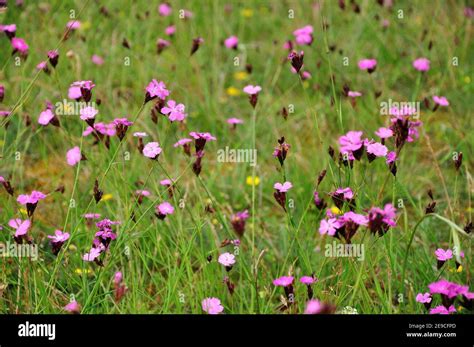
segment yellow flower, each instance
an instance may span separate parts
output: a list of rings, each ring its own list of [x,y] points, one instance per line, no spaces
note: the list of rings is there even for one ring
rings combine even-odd
[[[226,89],[226,91],[227,95],[232,96],[236,96],[240,95],[240,90],[234,87],[230,87]]]
[[[246,179],[246,184],[252,186],[258,186],[260,182],[260,178],[258,176],[252,177],[254,176],[248,176]]]
[[[463,266],[461,265],[460,264],[458,268],[457,269],[458,274],[459,273],[463,271]]]
[[[111,194],[107,194],[103,195],[102,199],[103,201],[107,201],[113,199],[113,195]]]
[[[342,214],[342,212],[338,207],[334,206],[331,207],[331,212],[334,214]]]
[[[234,74],[234,78],[239,81],[247,79],[248,75],[247,72],[243,71],[239,71],[241,72],[235,72]]]
[[[80,275],[85,273],[86,274],[91,274],[92,272],[93,271],[89,268],[84,270],[84,271],[80,268],[76,268],[75,271],[75,273]]]
[[[21,214],[27,215],[25,214],[27,214],[27,210],[23,208],[20,208],[20,210]]]
[[[251,9],[242,9],[241,14],[244,17],[249,18],[253,16],[253,10]]]
[[[218,221],[215,217],[213,220],[212,218],[212,223],[213,225],[217,225],[218,223]]]

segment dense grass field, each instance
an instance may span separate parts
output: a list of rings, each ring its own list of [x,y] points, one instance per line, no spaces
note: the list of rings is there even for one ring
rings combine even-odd
[[[168,5],[150,1],[29,1],[0,10],[0,126],[0,189],[0,313],[116,313],[239,314],[357,313],[362,314],[435,313],[469,314],[473,298],[472,200],[474,151],[472,10],[465,1],[275,1],[170,1]],[[99,113],[85,116],[85,107],[92,107]],[[185,105],[185,110],[168,103],[170,99]],[[191,139],[185,146],[173,145],[183,138]],[[56,229],[69,234],[52,239]],[[145,144],[159,142],[160,151]],[[19,258],[14,249],[30,253]],[[75,81],[92,81],[71,88]],[[410,103],[406,110],[396,102]]]

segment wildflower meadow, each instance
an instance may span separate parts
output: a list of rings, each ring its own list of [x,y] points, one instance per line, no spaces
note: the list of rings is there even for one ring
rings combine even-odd
[[[315,314],[419,314],[472,315],[474,295],[472,237],[474,149],[473,90],[473,9],[468,1],[329,0],[103,1],[94,0],[0,1],[0,314],[261,314],[284,315]]]

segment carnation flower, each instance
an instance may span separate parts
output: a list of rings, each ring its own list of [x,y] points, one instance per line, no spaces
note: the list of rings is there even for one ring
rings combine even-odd
[[[223,312],[224,308],[221,304],[221,302],[219,299],[212,297],[208,297],[210,298],[205,298],[202,302],[202,309],[207,313],[213,315],[219,314]]]

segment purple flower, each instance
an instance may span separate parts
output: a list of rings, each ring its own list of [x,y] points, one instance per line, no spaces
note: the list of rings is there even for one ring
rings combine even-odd
[[[292,276],[283,276],[273,280],[273,284],[276,286],[288,287],[293,285],[294,277]]]
[[[213,315],[219,314],[223,312],[224,308],[221,304],[221,302],[219,299],[212,297],[208,298],[205,298],[202,302],[202,309],[207,313]]]
[[[236,50],[238,46],[238,43],[239,41],[237,36],[229,36],[224,42],[224,43],[227,48]]]
[[[300,281],[301,283],[306,285],[310,285],[318,281],[317,279],[311,276],[304,276],[300,278]]]
[[[146,93],[145,102],[147,102],[153,99],[158,98],[164,101],[169,94],[169,92],[166,88],[166,87],[165,83],[161,81],[159,82],[155,79],[153,79],[148,85],[146,88]]]
[[[438,314],[447,315],[451,313],[455,313],[456,311],[454,305],[449,306],[449,308],[444,307],[446,306],[440,305],[430,310],[430,314]]]
[[[166,216],[174,213],[174,208],[171,204],[167,202],[164,202],[155,207],[155,214],[159,219],[163,220]]]
[[[416,70],[424,72],[424,71],[428,71],[430,68],[430,61],[426,58],[419,58],[414,61],[413,62],[413,66]]]
[[[359,69],[363,70],[367,70],[370,74],[371,73],[374,71],[375,71],[377,64],[377,60],[375,59],[363,59],[359,61],[358,64]]]
[[[430,293],[423,293],[425,294],[419,293],[416,297],[416,301],[420,303],[431,303],[432,299]]]
[[[165,115],[168,115],[168,119],[173,122],[174,121],[182,121],[186,118],[187,114],[185,112],[185,106],[182,104],[178,104],[173,100],[169,100],[166,106],[161,109],[161,113]]]
[[[52,247],[52,251],[56,256],[59,252],[63,244],[69,239],[70,235],[68,232],[64,233],[60,230],[56,230],[54,235],[50,235],[46,236],[51,240],[50,242]]]
[[[433,100],[437,105],[442,106],[449,106],[449,102],[446,97],[442,96],[433,96]]]
[[[322,235],[327,234],[331,236],[335,236],[337,229],[341,228],[344,224],[344,223],[340,221],[335,218],[331,218],[327,220],[324,219],[320,221],[319,233]]]
[[[148,143],[144,146],[143,153],[144,156],[153,159],[157,159],[162,151],[161,147],[160,147],[158,142],[151,142],[149,143]]]
[[[391,129],[383,127],[380,127],[375,133],[376,135],[382,139],[384,139],[389,138],[393,136],[393,132]]]
[[[446,261],[453,258],[453,254],[452,250],[448,249],[446,251],[440,248],[438,248],[435,252],[435,254],[437,258],[437,260],[445,262]]]
[[[278,182],[274,184],[274,189],[281,193],[286,192],[292,188],[293,187],[291,182],[287,181],[282,184]]]

